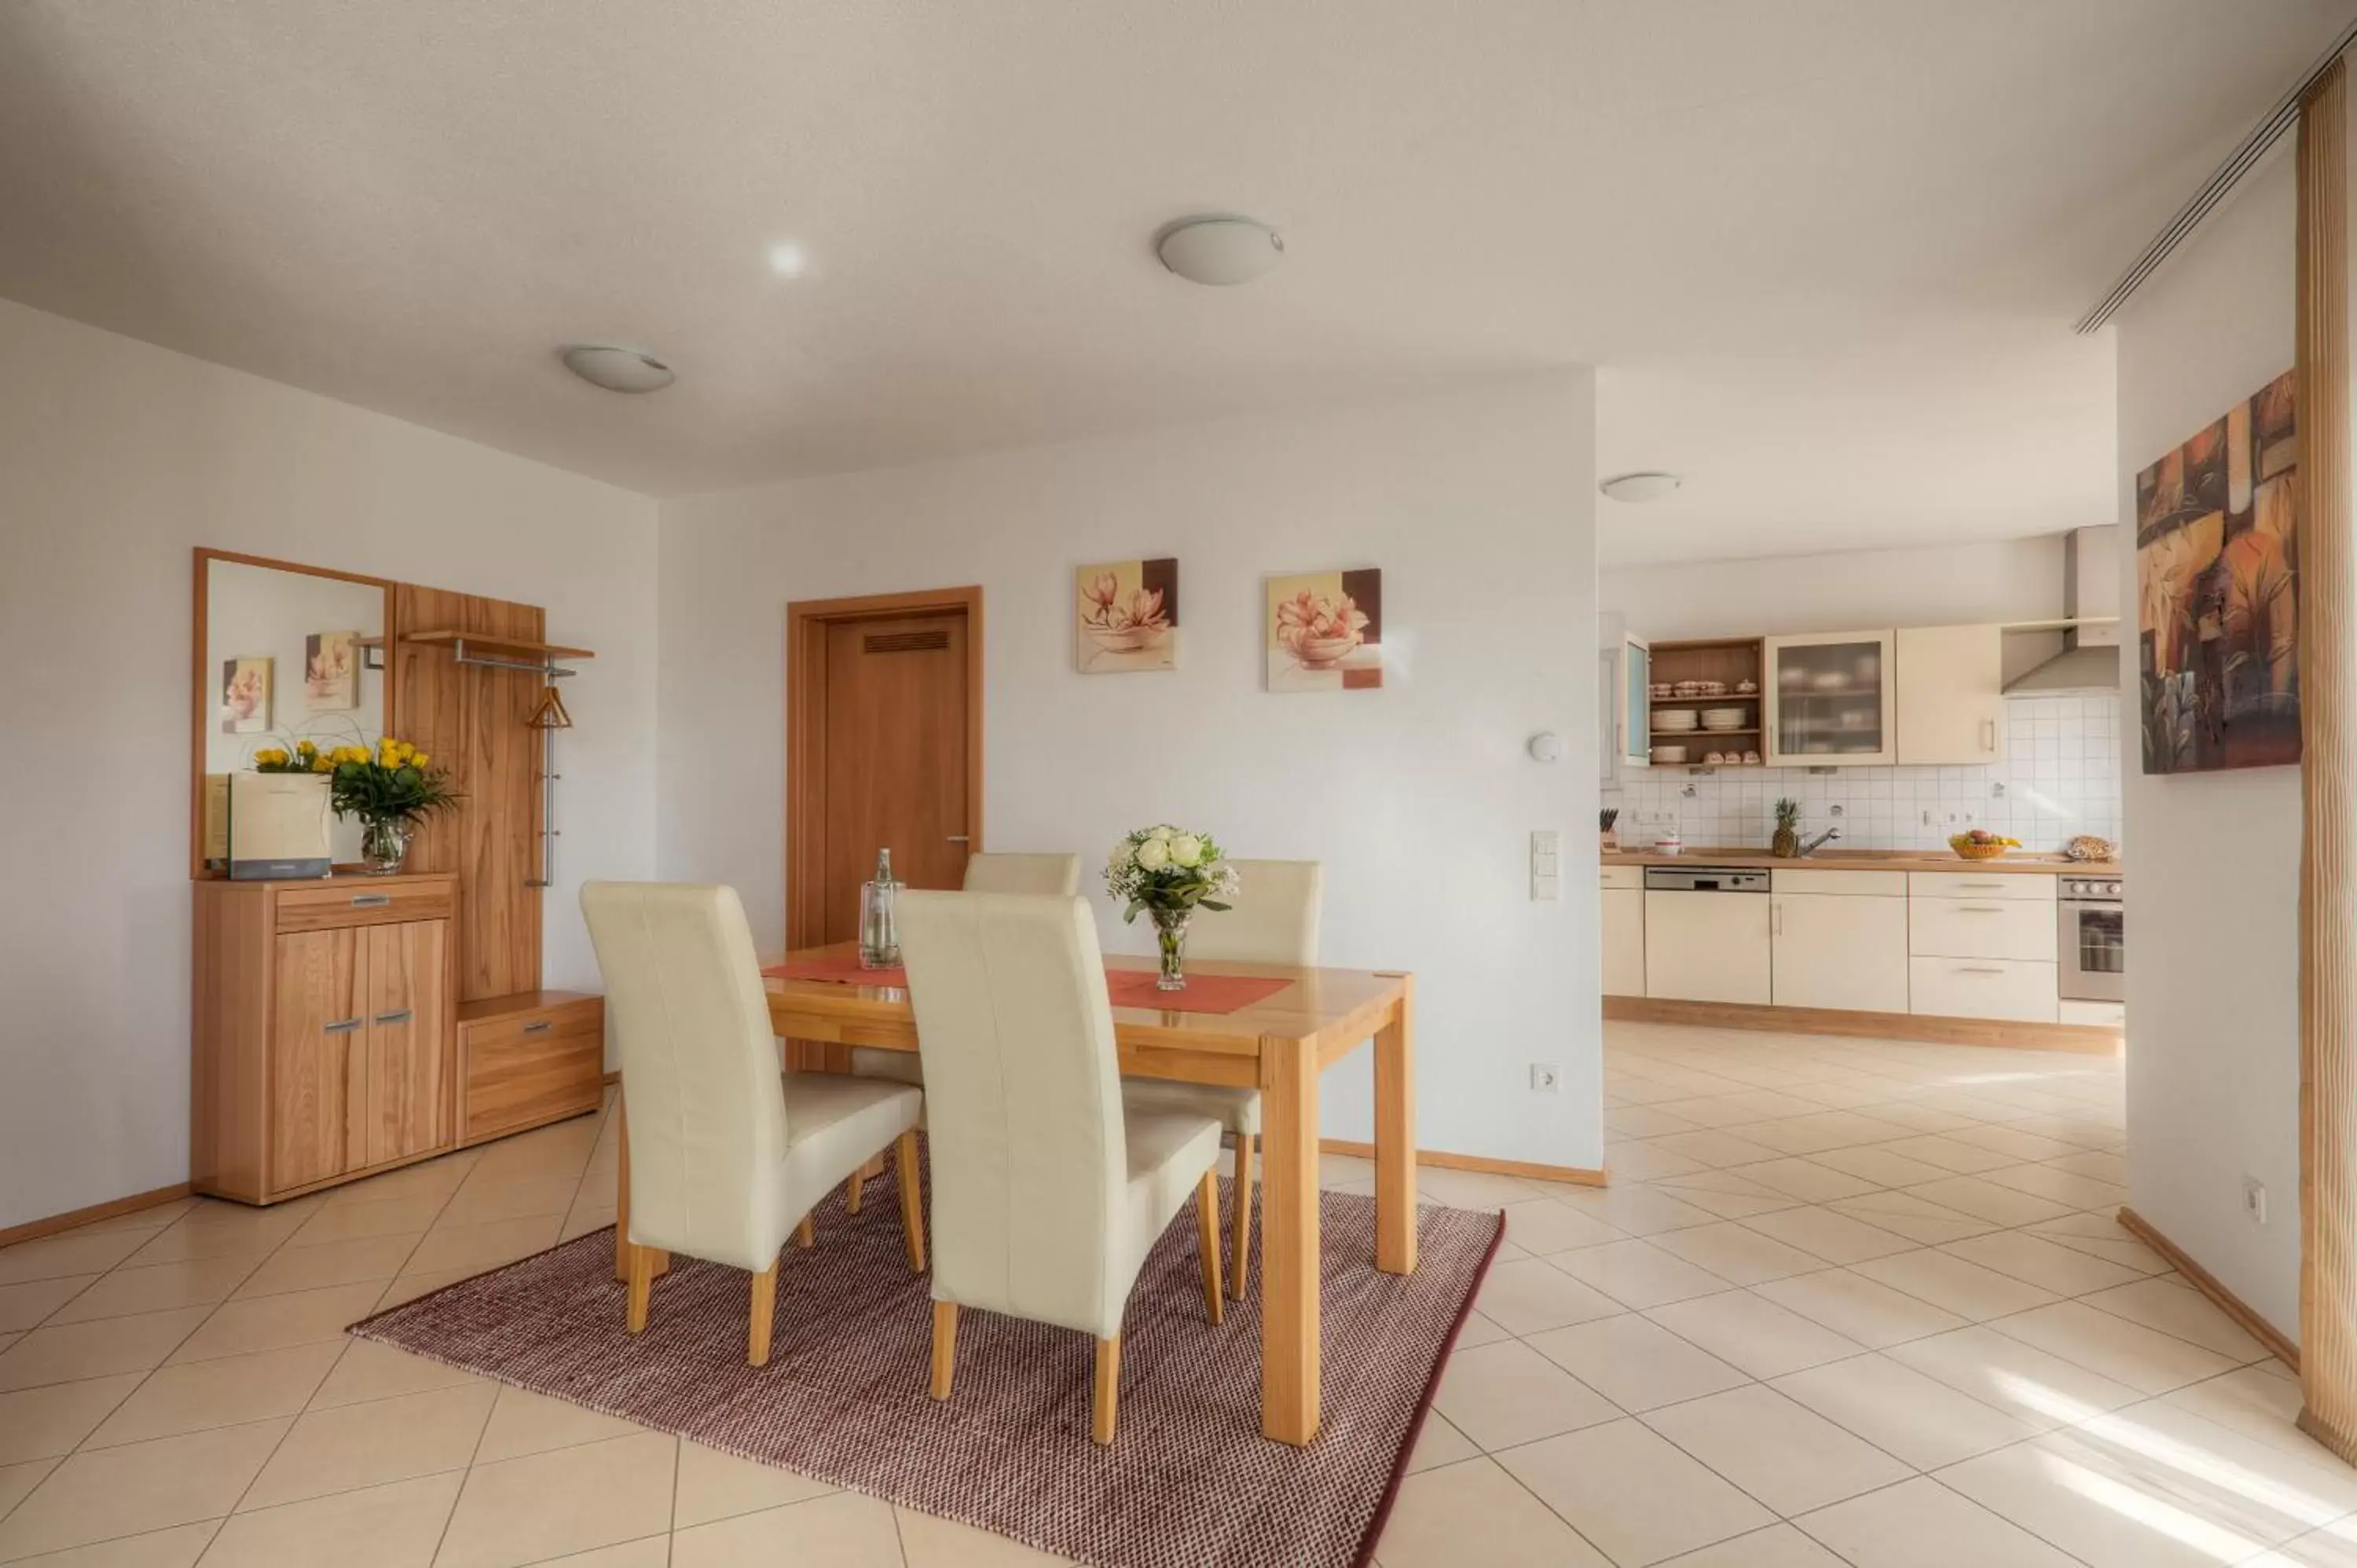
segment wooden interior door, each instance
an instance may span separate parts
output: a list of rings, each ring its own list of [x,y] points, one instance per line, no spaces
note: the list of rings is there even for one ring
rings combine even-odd
[[[272,1126],[269,1184],[280,1191],[337,1176],[358,1164],[358,1126],[355,1056],[363,1047],[366,1024],[361,983],[361,929],[347,928],[284,934],[276,940],[271,1070]]]
[[[970,620],[963,612],[888,614],[828,621],[824,629],[822,850],[813,867],[821,878],[818,942],[856,939],[860,886],[872,876],[879,848],[889,848],[897,880],[915,888],[954,888],[962,886],[974,816],[968,798]]]
[[[448,920],[424,920],[365,927],[365,1067],[361,1091],[366,1142],[359,1161],[372,1165],[452,1145],[455,1140],[451,1068],[452,1042],[446,1030],[451,935]]]

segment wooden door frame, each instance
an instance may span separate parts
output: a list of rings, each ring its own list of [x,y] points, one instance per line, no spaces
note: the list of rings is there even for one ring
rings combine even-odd
[[[823,886],[819,860],[809,851],[823,843],[826,652],[829,628],[835,623],[887,616],[963,615],[966,626],[966,830],[969,855],[983,849],[984,668],[984,593],[979,585],[789,603],[785,640],[786,736],[784,808],[786,940],[789,950],[816,945],[823,925]]]

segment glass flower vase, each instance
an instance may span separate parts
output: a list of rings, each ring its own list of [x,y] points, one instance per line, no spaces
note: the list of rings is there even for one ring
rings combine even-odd
[[[1185,943],[1191,910],[1155,908],[1150,912],[1157,932],[1159,952],[1159,973],[1157,983],[1158,989],[1166,991],[1183,990],[1187,984],[1183,970]]]
[[[373,875],[390,875],[401,873],[409,844],[410,832],[406,822],[397,819],[370,820],[364,823],[361,850],[367,871]]]

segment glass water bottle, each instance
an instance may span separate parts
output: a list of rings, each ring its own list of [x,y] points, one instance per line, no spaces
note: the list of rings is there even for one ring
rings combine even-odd
[[[893,877],[888,847],[880,849],[873,879],[862,886],[860,897],[859,957],[862,968],[876,969],[896,967],[902,961],[898,939],[895,897],[899,886]]]

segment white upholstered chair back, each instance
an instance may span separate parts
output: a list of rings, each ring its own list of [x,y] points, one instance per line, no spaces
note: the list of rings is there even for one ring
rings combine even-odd
[[[899,903],[899,933],[922,1055],[931,1157],[934,1299],[1115,1337],[1134,1273],[1118,1205],[1128,1177],[1114,1032],[1095,925],[1085,903],[1074,897],[910,891]]]
[[[968,858],[963,886],[967,892],[1054,895],[1071,898],[1078,894],[1082,865],[1080,855],[1071,854],[977,853]]]
[[[630,1241],[759,1272],[774,1262],[779,1239],[798,1217],[779,1215],[775,1171],[787,1145],[789,1111],[751,933],[737,894],[726,886],[591,882],[582,888],[582,906],[604,981],[627,1096],[630,1178]]]
[[[1322,865],[1318,861],[1232,860],[1228,863],[1238,871],[1240,887],[1229,911],[1199,911],[1190,922],[1186,950],[1190,959],[1312,966],[1318,962]]]

